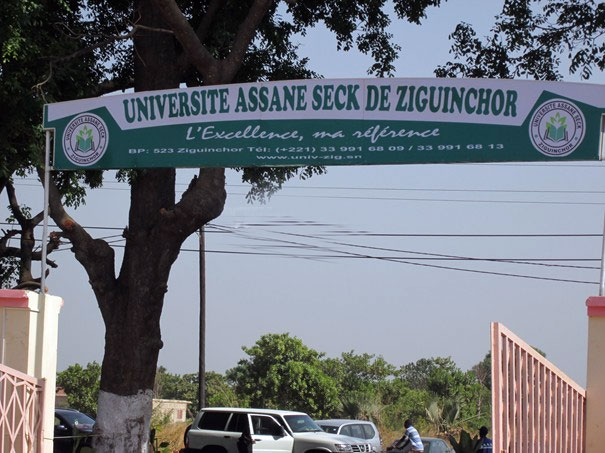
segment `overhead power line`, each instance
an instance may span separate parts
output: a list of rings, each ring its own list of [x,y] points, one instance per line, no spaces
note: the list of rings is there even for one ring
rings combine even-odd
[[[383,260],[403,264],[448,270],[458,271],[491,275],[511,277],[567,283],[590,284],[598,286],[599,282],[580,280],[536,276],[499,272],[471,269],[460,268],[445,266],[411,262],[395,258],[378,257],[367,255],[361,255],[356,258],[374,259]],[[290,254],[281,254],[262,252],[228,251],[220,250],[207,250],[207,253],[211,253],[235,255],[277,256],[290,257],[294,257]],[[295,257],[311,259],[323,258],[313,255],[306,256],[302,255],[298,256],[294,255]],[[179,251],[186,252],[192,252],[199,253],[199,250],[183,248]],[[124,245],[112,244],[111,247],[124,248]],[[334,258],[343,258],[341,255]]]
[[[599,267],[577,266],[560,265],[536,262],[538,260],[529,260],[521,259],[517,260],[497,258],[470,257],[455,255],[440,254],[434,253],[413,251],[381,247],[363,245],[347,243],[335,241],[328,241],[321,237],[287,232],[272,232],[278,234],[323,240],[328,243],[336,245],[359,248],[380,251],[417,254],[426,257],[431,257],[435,259],[455,260],[474,261],[495,262],[515,264],[536,265],[542,266],[590,269],[599,269]]]
[[[582,280],[564,279],[517,274],[471,269],[460,268],[438,265],[413,262],[396,258],[387,258],[360,254],[344,251],[338,251],[336,252],[345,254],[365,257],[373,259],[388,261],[417,266],[436,268],[447,270],[451,270],[475,273],[497,275],[522,278],[544,280],[556,281],[572,283],[591,284],[599,284],[598,282],[586,281]],[[309,237],[312,238],[312,236],[298,234],[294,233],[278,232],[273,232],[273,233],[291,236]],[[283,242],[295,244],[301,244],[291,241],[283,241]],[[322,247],[314,246],[312,247],[321,249]],[[332,249],[327,248],[325,249],[334,252]],[[356,246],[354,243],[352,246]]]
[[[587,237],[603,237],[603,233],[499,233],[489,234],[481,233],[381,233],[374,233],[361,231],[341,232],[336,231],[329,233],[325,233],[321,236],[329,236],[342,235],[346,236],[383,237],[441,237],[496,238],[525,238],[564,238]],[[116,230],[123,231],[125,227],[111,226],[102,226],[84,225],[83,228],[93,230]],[[237,228],[241,228],[251,226],[281,226],[281,221],[276,223],[254,224],[256,223],[244,224],[240,224]],[[335,226],[332,224],[325,224],[317,223],[309,224],[308,221],[301,221],[293,226]],[[226,234],[232,233],[231,230],[216,229],[212,232]],[[0,222],[0,225],[4,225],[19,228],[17,223]],[[207,227],[212,228],[217,226],[213,223],[208,223]],[[50,224],[49,228],[58,228],[57,224]],[[235,230],[235,228],[222,225],[219,228],[231,228]]]
[[[309,184],[297,186],[290,185],[282,187],[281,191],[290,190],[316,190],[377,191],[398,192],[402,191],[437,192],[474,193],[523,193],[546,194],[605,194],[605,190],[587,190],[543,189],[501,189],[479,188],[466,189],[454,188],[416,187],[379,187],[357,186],[317,186]],[[247,188],[252,187],[248,184],[226,184],[226,187],[238,187]],[[103,184],[127,185],[127,182],[115,181],[105,181]],[[122,190],[131,190],[127,187],[121,188],[108,188],[103,186],[97,189]],[[188,186],[190,183],[178,183],[177,181],[176,186]],[[38,180],[34,178],[23,178],[23,180],[34,181]],[[40,184],[26,184],[30,186],[40,187]],[[25,184],[15,183],[18,185],[27,185]]]
[[[560,234],[554,233],[533,233],[526,234],[522,233],[500,234],[478,234],[466,233],[462,234],[450,233],[382,233],[356,232],[333,232],[323,234],[323,236],[350,236],[354,237],[358,236],[365,237],[422,237],[471,238],[551,238],[603,237],[603,233],[567,233]]]
[[[379,256],[383,259],[425,261],[459,261],[492,262],[510,264],[515,264],[538,265],[549,267],[596,270],[600,269],[599,267],[589,266],[549,264],[559,262],[600,262],[599,258],[589,259],[585,258],[581,259],[571,258],[507,258],[485,257],[470,257],[423,252],[374,247],[367,247],[367,248],[384,251],[417,254],[424,256]],[[350,259],[367,258],[366,256],[348,255],[337,254],[329,255],[305,255],[294,253],[256,252],[251,252],[220,250],[206,250],[207,253],[223,253],[249,255],[256,255],[282,257],[305,258],[337,259],[339,258]],[[277,248],[315,249],[318,247],[313,245],[300,243],[300,244],[287,246],[283,245],[271,245],[264,247],[268,249]],[[273,240],[270,239],[246,235],[247,238],[259,240]],[[111,244],[125,241],[124,237],[107,242]],[[119,235],[96,238],[94,239],[106,239],[119,236]],[[366,246],[350,244],[350,246],[366,248]],[[190,250],[182,248],[181,251],[188,251]],[[64,248],[60,250],[68,250],[68,248]],[[373,255],[372,258],[378,258]]]
[[[381,260],[403,264],[448,270],[542,280],[587,284],[599,284],[590,281],[537,276],[502,272],[497,272],[478,269],[471,269],[440,265],[421,263],[417,261],[487,261],[510,264],[523,264],[542,265],[552,267],[567,267],[581,269],[599,269],[594,267],[582,266],[571,266],[533,262],[539,259],[526,259],[516,260],[497,258],[482,258],[430,253],[370,246],[327,240],[321,236],[275,231],[267,231],[270,233],[323,241],[333,245],[359,248],[389,252],[418,254],[422,257],[394,256],[377,256],[346,251],[305,243],[253,236],[244,232],[240,229],[212,223],[213,228],[219,231],[228,232],[250,239],[265,241],[274,241],[308,249],[331,253],[335,255],[317,254],[312,255],[298,254],[283,254],[272,252],[257,252],[214,250],[209,250],[208,253],[292,257],[308,259],[328,259],[345,258]],[[125,247],[117,242],[124,242],[123,237],[109,242],[112,247]],[[122,228],[114,227],[92,227],[87,228],[109,229],[122,230]],[[547,237],[573,237],[573,235],[566,234],[560,235],[547,235]],[[198,252],[198,250],[182,248],[182,251]],[[551,258],[546,260],[556,261],[571,260],[570,258],[559,260]],[[121,236],[113,235],[104,237],[107,239]],[[17,226],[13,224],[1,223],[6,225]],[[67,250],[67,248],[60,248],[60,250]],[[481,235],[482,238],[490,235]],[[597,258],[590,261],[599,261]],[[528,237],[536,237],[535,234]],[[578,259],[578,261],[589,259]]]

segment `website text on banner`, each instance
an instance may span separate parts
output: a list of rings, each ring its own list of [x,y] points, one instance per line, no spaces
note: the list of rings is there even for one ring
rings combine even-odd
[[[598,160],[601,154],[605,104],[605,86],[589,84],[483,79],[343,79],[339,80],[308,80],[242,84],[132,93],[45,105],[44,127],[55,131],[53,169],[101,168],[210,167],[400,164],[477,162]]]

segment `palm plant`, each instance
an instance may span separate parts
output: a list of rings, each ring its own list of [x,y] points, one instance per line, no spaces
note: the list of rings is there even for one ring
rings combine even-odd
[[[425,409],[427,420],[437,435],[446,434],[450,433],[457,425],[460,414],[460,404],[456,401],[445,401],[442,405],[436,400],[431,402],[427,408]]]
[[[460,433],[459,440],[456,440],[453,436],[449,435],[448,438],[450,443],[454,449],[455,453],[475,453],[478,441],[478,437],[471,438],[470,434],[463,430]]]

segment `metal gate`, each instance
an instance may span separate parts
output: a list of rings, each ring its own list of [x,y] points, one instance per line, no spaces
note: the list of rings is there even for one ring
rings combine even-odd
[[[493,453],[583,453],[585,448],[586,391],[508,329],[499,323],[492,323],[491,328],[492,356],[492,427],[494,446]]]
[[[41,452],[43,433],[42,425],[43,413],[42,406],[43,402],[44,380],[34,378],[4,365],[0,364],[0,453],[28,453]]]

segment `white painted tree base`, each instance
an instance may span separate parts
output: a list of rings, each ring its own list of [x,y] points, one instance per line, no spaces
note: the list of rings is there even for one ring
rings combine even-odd
[[[145,453],[149,451],[148,447],[153,394],[152,390],[140,390],[137,395],[122,396],[102,391],[99,392],[97,418],[94,431],[96,436],[94,445],[96,453]]]

